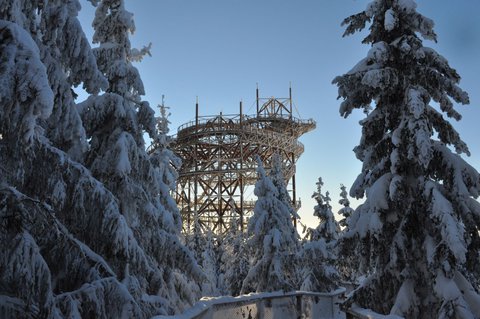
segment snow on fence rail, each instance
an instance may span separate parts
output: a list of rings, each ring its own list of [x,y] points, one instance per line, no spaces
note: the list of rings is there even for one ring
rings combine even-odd
[[[372,311],[373,310],[361,308],[357,306],[355,306],[351,308],[346,310],[346,319],[403,319],[405,318],[399,316],[393,315],[382,315]]]
[[[237,297],[216,297],[207,299],[203,298],[191,308],[182,314],[174,316],[157,316],[151,319],[219,319],[223,318],[234,319],[295,319],[300,318],[305,319],[316,318],[327,319],[334,318],[336,319],[345,318],[345,314],[340,309],[340,304],[344,298],[345,288],[340,288],[335,291],[328,293],[319,293],[299,291],[285,293],[283,292],[262,293],[245,295]]]

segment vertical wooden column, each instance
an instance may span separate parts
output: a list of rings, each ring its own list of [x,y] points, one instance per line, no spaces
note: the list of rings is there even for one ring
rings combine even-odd
[[[194,172],[195,170],[194,183],[194,211],[197,215],[198,213],[198,173],[197,175],[198,169],[198,145],[196,142],[194,152],[194,158],[195,164],[194,162],[195,167]],[[195,127],[195,131],[198,132],[199,116],[199,110],[198,95],[196,99]]]
[[[191,180],[189,177],[188,182],[188,193],[187,191],[188,197],[188,201],[187,208],[188,206],[187,221],[187,226],[186,233],[190,233],[191,225]]]
[[[244,195],[243,174],[244,174],[243,169],[243,156],[244,158],[243,149],[243,136],[240,135],[239,140],[240,138],[240,172],[239,176],[240,198],[240,226],[242,233],[244,230],[244,207],[243,209]],[[243,131],[243,104],[241,100],[240,103],[240,130]]]
[[[292,199],[293,205],[296,212],[296,182],[295,175],[296,171],[295,164],[295,154],[293,153],[291,154],[292,168],[295,170],[293,175],[292,176]],[[291,84],[290,82],[289,89],[289,116],[290,120],[293,120],[293,110],[292,89]],[[295,228],[297,225],[297,220],[295,217],[293,221]],[[293,129],[294,129],[292,125],[291,133],[292,137],[294,134]]]
[[[224,215],[222,202],[223,200],[222,191],[223,193],[222,183],[223,179],[222,178],[222,160],[221,162],[222,156],[222,148],[224,147],[223,142],[223,137],[219,139],[217,159],[217,184],[218,182],[217,193],[218,206],[217,213],[217,224],[219,228],[219,232],[222,233],[222,227],[223,219]],[[220,112],[219,121],[220,131],[224,133],[223,122],[223,112]],[[213,229],[215,229],[215,225],[214,227]]]
[[[292,166],[294,169],[295,170],[293,175],[292,176],[292,201],[296,212],[296,182],[295,175],[296,171],[295,164],[295,154],[292,153]],[[295,217],[293,221],[295,228],[297,225],[297,220]]]
[[[256,93],[256,108],[257,118],[260,114],[259,113],[259,91],[258,84],[257,82]]]
[[[289,93],[289,111],[290,119],[292,119],[293,115],[293,106],[292,93],[292,89],[291,84],[290,82]]]

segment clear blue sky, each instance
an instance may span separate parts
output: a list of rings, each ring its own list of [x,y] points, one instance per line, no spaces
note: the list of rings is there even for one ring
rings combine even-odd
[[[357,122],[364,116],[361,111],[356,112],[346,119],[341,118],[338,111],[337,88],[330,83],[335,76],[346,72],[365,56],[369,47],[360,43],[365,34],[342,38],[343,28],[339,25],[345,17],[363,10],[369,1],[349,0],[159,0],[126,0],[126,8],[134,14],[137,30],[131,38],[133,47],[141,47],[152,41],[152,56],[136,65],[140,72],[146,89],[146,99],[154,106],[161,102],[162,93],[166,95],[166,104],[171,107],[172,134],[183,123],[193,119],[195,96],[199,97],[201,115],[238,112],[238,101],[243,99],[246,110],[254,113],[255,85],[259,83],[260,95],[283,97],[288,96],[288,85],[292,81],[294,102],[302,118],[314,118],[318,128],[301,139],[306,149],[297,166],[297,189],[303,205],[300,213],[305,222],[315,226],[317,220],[312,216],[314,203],[311,197],[318,176],[322,176],[325,183],[324,190],[329,190],[336,211],[340,182],[349,188],[361,169],[361,163],[356,159],[352,150],[359,140],[361,128]],[[480,145],[479,141],[480,99],[479,81],[480,69],[480,0],[419,0],[418,11],[435,21],[438,44],[426,41],[423,45],[432,47],[449,60],[462,77],[461,87],[469,92],[471,105],[457,108],[464,117],[454,125],[470,148],[472,156],[466,160],[477,169],[480,170]],[[93,13],[91,4],[84,1],[80,19],[90,40],[92,33],[90,26]]]

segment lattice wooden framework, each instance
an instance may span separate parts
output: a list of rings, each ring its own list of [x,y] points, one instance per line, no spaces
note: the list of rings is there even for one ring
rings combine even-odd
[[[184,231],[188,232],[193,225],[194,218],[198,218],[199,223],[206,229],[221,233],[230,227],[232,218],[236,218],[242,230],[253,211],[254,202],[253,187],[256,181],[257,155],[261,158],[266,168],[270,167],[271,158],[274,153],[279,153],[283,159],[286,179],[291,189],[292,200],[298,209],[300,203],[296,201],[295,164],[305,147],[297,140],[301,135],[314,129],[316,124],[313,120],[302,120],[292,116],[292,96],[290,88],[289,98],[260,98],[257,87],[256,110],[255,116],[244,115],[241,101],[240,104],[240,114],[199,117],[199,110],[197,101],[195,120],[180,126],[176,137],[171,145],[173,149],[183,160],[177,184],[176,200],[182,214]]]

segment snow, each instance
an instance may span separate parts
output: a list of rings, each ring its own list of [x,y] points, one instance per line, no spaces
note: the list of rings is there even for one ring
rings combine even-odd
[[[382,315],[375,312],[370,309],[361,308],[361,307],[355,305],[350,309],[352,309],[354,313],[356,313],[360,315],[364,318],[373,319],[403,319],[405,318],[395,315]]]
[[[412,113],[415,119],[419,119],[421,116],[425,111],[425,104],[423,100],[423,92],[415,88],[410,88],[407,92],[407,104],[409,107],[410,112]]]
[[[476,318],[480,318],[480,296],[476,290],[472,286],[460,272],[456,272],[454,279],[456,284],[458,288],[461,292],[463,296],[471,311]]]
[[[402,284],[399,290],[395,299],[395,302],[391,309],[391,313],[392,315],[396,314],[401,315],[407,313],[412,305],[411,304],[411,296],[415,296],[414,286],[411,279],[406,279]]]
[[[383,224],[380,219],[378,214],[373,212],[368,205],[364,205],[356,209],[353,220],[352,227],[355,231],[361,237],[359,238],[364,238],[367,234],[371,233],[375,234],[381,231]]]
[[[353,68],[346,73],[348,75],[353,75],[357,73],[363,72],[371,68],[373,68],[372,67],[368,65],[369,58],[365,58],[357,63]],[[334,81],[335,83],[335,80]]]
[[[129,154],[130,144],[129,137],[126,133],[122,133],[119,137],[116,143],[117,151],[117,163],[116,168],[119,174],[128,174],[131,172],[132,168],[131,163],[130,165]]]
[[[385,89],[388,87],[394,86],[398,83],[398,78],[396,74],[396,70],[389,68],[383,68],[379,69],[373,69],[366,72],[365,73],[362,78],[361,84],[372,87],[372,88]]]
[[[276,249],[280,249],[281,247],[282,235],[278,229],[274,229],[272,232],[272,246],[276,248]]]
[[[417,6],[416,2],[413,0],[396,0],[396,2],[399,8],[400,8],[408,13],[412,13],[416,11]]]
[[[467,196],[478,197],[480,190],[480,174],[470,165],[465,162],[458,154],[453,154],[442,142],[434,141],[433,146],[434,150],[442,154],[442,160],[444,165],[448,167],[448,169],[452,171],[452,176],[451,176],[454,188],[457,193],[463,196]]]
[[[37,133],[37,119],[46,119],[51,115],[53,107],[53,101],[54,97],[48,80],[46,67],[41,61],[39,49],[29,34],[15,23],[0,20],[0,29],[8,30],[12,37],[3,38],[3,35],[8,33],[2,33],[2,49],[1,56],[4,66],[0,70],[0,97],[2,104],[6,104],[0,112],[3,118],[12,116],[11,130],[16,128],[16,134],[21,134],[20,138],[22,142],[30,145]],[[18,98],[18,104],[11,99]],[[12,113],[3,115],[4,112]],[[18,114],[13,117],[14,112]]]
[[[399,175],[394,174],[393,177],[390,182],[388,190],[390,200],[396,200],[400,197],[399,196],[397,196],[398,187],[402,185],[403,177]],[[392,166],[393,164],[393,159],[392,161]],[[393,151],[392,154],[394,154]]]
[[[395,13],[393,9],[390,9],[385,12],[384,25],[386,31],[391,31],[395,28],[396,24],[396,17]]]
[[[376,180],[374,184],[367,190],[367,195],[368,201],[370,208],[376,211],[386,210],[389,208],[387,191],[389,188],[390,183],[392,179],[392,175],[388,173],[389,174],[385,174]]]
[[[454,217],[452,204],[439,192],[435,186],[432,186],[432,216],[441,224],[441,235],[442,239],[458,261],[463,264],[466,260],[466,256],[467,251],[464,239],[464,227],[463,223]]]
[[[367,4],[367,6],[365,10],[365,15],[366,13],[367,17],[371,18],[376,14],[378,7],[381,2],[381,0],[373,0]]]
[[[56,182],[52,193],[52,200],[53,200],[61,206],[64,204],[67,194],[66,195],[65,183],[62,183],[64,182],[60,180]]]
[[[408,159],[415,160],[425,168],[427,168],[429,165],[433,155],[433,143],[431,139],[432,135],[432,131],[427,122],[423,117],[419,119],[410,119],[407,123],[407,128],[411,133],[414,137],[414,141],[410,142],[407,147],[408,153]]]
[[[454,281],[454,280],[445,276],[443,271],[439,270],[438,269],[437,274],[437,275],[435,279],[435,283],[434,288],[436,293],[442,298],[447,301],[456,299],[457,298],[461,295],[461,293]]]

